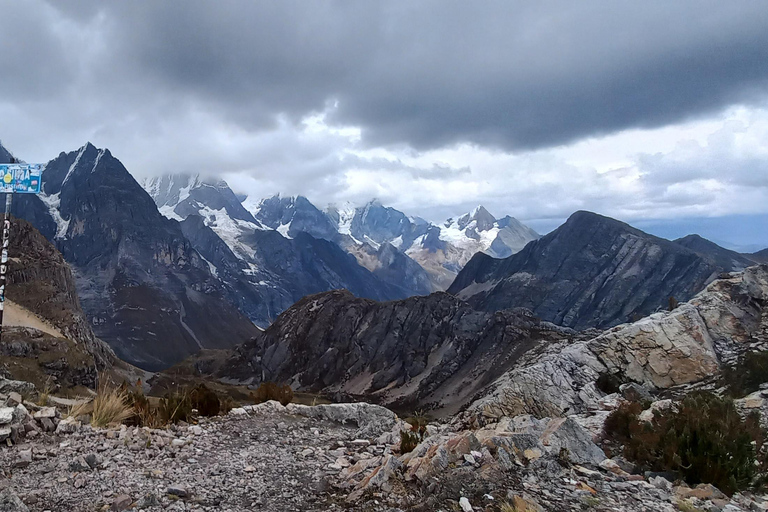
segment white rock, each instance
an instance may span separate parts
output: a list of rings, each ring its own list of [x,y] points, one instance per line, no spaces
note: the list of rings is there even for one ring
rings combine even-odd
[[[51,419],[56,417],[56,412],[57,412],[55,407],[43,407],[38,411],[34,413],[33,417],[36,419],[48,418]]]
[[[469,501],[466,497],[461,497],[459,501],[459,504],[463,512],[472,512],[473,510],[472,506]]]
[[[243,408],[234,408],[230,410],[229,415],[236,416],[243,416],[248,414],[246,410]]]
[[[15,408],[11,407],[2,407],[0,410],[0,425],[10,424],[13,420]]]

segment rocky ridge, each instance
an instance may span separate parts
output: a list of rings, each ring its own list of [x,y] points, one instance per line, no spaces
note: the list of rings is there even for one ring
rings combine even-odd
[[[576,333],[540,321],[525,310],[511,310],[494,313],[478,312],[456,298],[440,292],[427,296],[382,303],[357,298],[344,291],[334,291],[306,297],[287,310],[267,329],[233,351],[233,356],[211,372],[218,378],[255,385],[265,381],[290,383],[296,390],[358,396],[400,408],[425,408],[455,411],[514,364],[525,352],[535,347],[574,337]]]
[[[679,244],[650,235],[619,221],[589,212],[576,212],[561,226],[546,236],[529,244],[520,252],[505,259],[494,259],[480,252],[464,267],[448,291],[481,310],[494,311],[511,307],[527,307],[544,320],[579,330],[592,327],[604,329],[668,308],[670,297],[680,302],[688,300],[722,272],[734,269],[718,267],[713,260]]]

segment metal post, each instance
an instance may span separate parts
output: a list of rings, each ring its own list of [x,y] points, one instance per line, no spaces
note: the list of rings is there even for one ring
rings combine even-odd
[[[12,193],[6,192],[5,212],[3,224],[2,239],[2,251],[0,254],[0,341],[2,337],[5,298],[6,278],[9,258],[8,255],[10,231],[10,218],[12,199]]]

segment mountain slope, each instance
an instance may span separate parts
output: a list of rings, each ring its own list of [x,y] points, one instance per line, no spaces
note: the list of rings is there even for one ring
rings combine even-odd
[[[528,307],[542,319],[577,329],[592,327],[605,328],[667,307],[669,296],[681,301],[689,299],[722,271],[732,268],[722,268],[679,244],[652,236],[621,222],[589,212],[576,212],[559,228],[542,238],[529,244],[520,252],[505,259],[494,259],[484,254],[477,254],[462,270],[448,291],[483,311],[495,311],[511,307]]]
[[[768,263],[768,247],[766,249],[753,253],[746,255],[746,256],[755,261],[761,263]]]
[[[399,407],[424,407],[456,410],[484,386],[500,375],[530,348],[568,336],[564,331],[539,321],[525,310],[508,311],[492,314],[476,311],[461,301],[442,292],[425,297],[382,303],[356,298],[344,291],[335,291],[306,297],[285,312],[264,332],[235,350],[235,354],[216,371],[217,377],[257,383],[264,381],[290,382],[295,389],[357,395]]]
[[[359,239],[351,235],[349,223],[355,218],[355,209],[350,213],[331,208],[326,212],[322,212],[303,196],[291,197],[282,197],[278,195],[254,203],[246,199],[245,204],[264,225],[276,230],[288,238],[293,238],[302,232],[307,233],[316,238],[332,241],[347,252],[353,255],[359,264],[367,269],[390,288],[397,291],[393,298],[403,298],[415,295],[426,295],[433,290],[427,274],[416,262],[402,252],[385,247],[390,244],[386,241],[377,242],[365,236]],[[349,218],[341,219],[346,214]]]
[[[5,373],[12,378],[28,380],[41,387],[49,378],[54,385],[69,388],[77,386],[95,387],[98,371],[110,370],[117,362],[114,352],[103,342],[96,337],[80,305],[74,276],[60,253],[33,227],[22,219],[12,219],[3,336],[0,345],[1,358],[0,373]]]
[[[484,395],[468,408],[467,414],[470,418],[480,416],[491,423],[502,416],[513,416],[525,413],[540,416],[561,416],[566,414],[583,413],[598,408],[598,400],[604,396],[596,382],[601,375],[612,375],[620,381],[632,381],[654,389],[665,389],[715,377],[723,366],[734,363],[741,354],[764,349],[768,340],[768,265],[751,267],[740,273],[728,274],[710,284],[692,299],[669,312],[661,312],[633,323],[618,326],[591,339],[553,344],[517,365],[486,389]]]
[[[43,193],[39,198],[31,197],[14,209],[21,216],[31,221],[52,241],[75,270],[81,303],[97,335],[109,344],[122,359],[146,369],[164,368],[205,347],[220,348],[230,346],[253,335],[258,330],[225,300],[225,291],[211,273],[208,265],[185,238],[178,223],[162,216],[149,196],[111,153],[88,144],[76,152],[63,153],[47,164],[43,176]]]
[[[715,266],[732,271],[740,271],[757,263],[748,257],[733,251],[724,248],[696,234],[693,234],[673,241],[695,252],[705,258],[710,260]]]

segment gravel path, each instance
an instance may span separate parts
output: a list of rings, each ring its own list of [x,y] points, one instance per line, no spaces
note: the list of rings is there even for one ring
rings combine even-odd
[[[202,421],[200,425],[163,430],[124,428],[120,430],[96,430],[86,427],[67,435],[37,437],[33,442],[0,449],[0,467],[7,478],[0,479],[0,490],[8,488],[20,497],[32,511],[67,511],[121,510],[123,506],[139,510],[303,511],[344,509],[343,499],[327,492],[339,458],[351,462],[384,452],[384,446],[364,446],[363,440],[353,444],[358,429],[331,422],[279,414],[260,416],[231,416]]]

